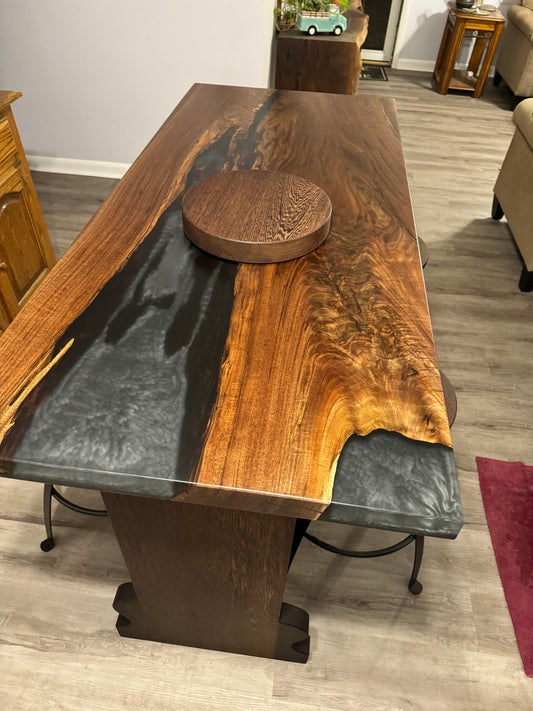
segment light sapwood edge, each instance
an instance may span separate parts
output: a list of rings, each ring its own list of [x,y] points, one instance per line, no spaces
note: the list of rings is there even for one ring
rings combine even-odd
[[[45,354],[42,360],[34,370],[28,376],[15,398],[4,408],[0,412],[0,442],[15,423],[16,412],[25,399],[47,374],[61,359],[74,343],[74,339],[72,339],[49,361],[49,354]]]
[[[20,382],[29,383],[26,397],[39,381],[30,380],[33,373],[39,372],[58,341],[69,326],[83,312],[114,274],[119,272],[137,247],[151,231],[162,213],[184,188],[186,176],[192,163],[206,141],[213,138],[216,127],[202,136],[204,143],[198,142],[186,151],[179,171],[168,179],[161,189],[145,190],[143,197],[147,207],[142,225],[139,221],[128,224],[128,200],[122,198],[136,180],[141,180],[145,172],[144,166],[156,155],[175,113],[192,101],[199,87],[196,83],[179,104],[143,151],[128,173],[129,177],[119,183],[110,196],[81,232],[60,262],[56,264],[38,291],[38,298],[32,295],[25,307],[2,335],[0,342],[0,360],[4,365],[4,376],[0,382],[0,409],[3,425],[0,431],[0,443],[12,424],[13,411],[7,412],[14,397],[20,390]],[[41,327],[46,319],[47,329]],[[122,240],[116,239],[117,230]],[[153,191],[157,196],[150,199]]]

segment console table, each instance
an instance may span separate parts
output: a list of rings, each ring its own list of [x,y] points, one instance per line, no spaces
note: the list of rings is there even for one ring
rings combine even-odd
[[[307,659],[309,642],[306,612],[282,601],[296,519],[322,519],[454,539],[462,525],[461,504],[448,423],[431,328],[395,110],[394,100],[195,84],[0,340],[0,474],[8,477],[101,490],[133,583],[121,584],[115,602],[121,635],[302,662]],[[186,189],[206,176],[233,169],[272,170],[298,174],[327,191],[333,210],[330,235],[318,249],[302,258],[278,264],[237,264],[204,254],[184,236],[180,201]]]
[[[481,96],[505,21],[505,17],[495,8],[485,15],[456,8],[451,8],[449,12],[444,30],[434,71],[438,93],[445,94],[451,89],[473,92],[473,97],[477,99]],[[476,38],[467,69],[463,70],[456,70],[455,65],[464,38]]]

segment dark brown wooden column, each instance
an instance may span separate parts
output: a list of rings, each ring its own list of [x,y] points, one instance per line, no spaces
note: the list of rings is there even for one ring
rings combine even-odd
[[[294,530],[294,519],[236,510],[115,494],[102,494],[133,582],[119,586],[114,606],[119,614],[117,629],[124,636],[259,656],[306,662],[308,652],[307,615],[301,609],[282,603],[283,594]]]
[[[362,65],[360,49],[367,35],[368,17],[358,9],[352,9],[347,13],[348,29],[339,36],[328,34],[320,34],[310,37],[296,29],[278,33],[277,40],[275,87],[279,89],[310,91],[341,94],[356,94]]]

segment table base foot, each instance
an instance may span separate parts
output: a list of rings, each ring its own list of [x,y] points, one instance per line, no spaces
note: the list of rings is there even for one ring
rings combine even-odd
[[[533,291],[533,271],[528,271],[526,265],[524,265],[521,274],[519,285],[520,290],[524,292],[529,292]]]
[[[113,603],[113,607],[119,614],[116,624],[116,628],[120,635],[124,637],[164,642],[168,640],[161,639],[156,635],[149,633],[150,624],[143,616],[132,582],[128,582],[119,585]]]
[[[116,629],[122,637],[176,644],[183,644],[177,635],[170,633],[168,635],[152,631],[149,615],[144,613],[139,602],[132,582],[127,582],[119,586],[112,606],[119,614],[116,624]],[[284,602],[281,609],[276,646],[274,654],[275,659],[300,663],[306,663],[309,655],[310,638],[308,633],[309,627],[309,614],[301,608]],[[231,652],[239,653],[238,649]]]
[[[274,658],[279,660],[303,663],[306,663],[309,655],[310,638],[308,633],[309,627],[309,616],[307,612],[301,608],[288,603],[283,603],[281,608],[277,640]]]

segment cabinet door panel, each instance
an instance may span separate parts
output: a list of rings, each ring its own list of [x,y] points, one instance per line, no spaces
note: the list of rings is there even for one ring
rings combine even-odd
[[[17,92],[0,91],[0,336],[55,263],[55,258],[16,125],[10,104],[22,95]]]
[[[9,309],[8,309],[3,297],[3,292],[0,285],[0,336],[9,324],[12,319],[12,316]]]
[[[0,199],[0,261],[6,265],[7,273],[14,293],[19,303],[35,281],[47,270],[47,265],[41,250],[24,190],[4,194]]]

